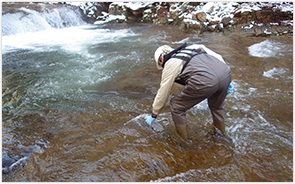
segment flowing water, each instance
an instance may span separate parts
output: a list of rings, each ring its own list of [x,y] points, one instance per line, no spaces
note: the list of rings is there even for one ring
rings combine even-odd
[[[18,33],[12,31],[3,33],[2,40],[2,162],[3,181],[166,181],[293,181],[293,37],[287,36],[262,38],[248,37],[232,33],[207,33],[196,35],[180,32],[176,27],[168,26],[134,25],[117,24],[108,26],[95,26],[82,23],[73,27],[53,27],[51,23],[43,29],[31,29]],[[155,67],[153,53],[159,45],[168,44],[175,48],[179,46],[185,41],[189,44],[199,43],[205,45],[223,56],[225,61],[231,66],[234,89],[233,93],[227,97],[226,130],[234,144],[230,144],[217,134],[212,133],[212,121],[210,112],[205,101],[190,109],[187,113],[189,132],[193,143],[193,147],[186,147],[171,139],[175,127],[169,110],[169,102],[151,128],[144,123],[144,117],[150,114],[152,102],[159,86],[161,74]],[[2,22],[16,20],[16,15],[10,14],[3,18]],[[172,94],[176,93],[181,87],[173,86]],[[43,19],[39,17],[39,21],[47,19],[43,14]]]

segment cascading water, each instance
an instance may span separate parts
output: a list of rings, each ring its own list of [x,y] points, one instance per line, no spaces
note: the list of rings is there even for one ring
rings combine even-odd
[[[293,181],[293,122],[292,117],[293,85],[293,41],[288,37],[253,38],[223,33],[208,33],[198,36],[181,32],[172,26],[131,25],[117,24],[116,30],[108,26],[95,26],[86,24],[70,9],[56,9],[40,13],[22,8],[15,13],[6,14],[1,18],[5,25],[2,40],[2,181],[9,181],[143,181]],[[193,144],[192,148],[186,148],[171,139],[174,129],[173,121],[169,111],[168,103],[151,128],[144,121],[144,117],[149,115],[154,97],[158,89],[161,76],[154,64],[153,53],[159,45],[169,44],[175,49],[185,41],[190,45],[196,43],[202,44],[222,55],[231,68],[235,90],[227,99],[226,130],[234,145],[229,144],[217,134],[212,134],[212,121],[210,112],[205,100],[187,112],[189,131]],[[181,88],[175,85],[171,93],[175,93]],[[72,13],[63,16],[67,11]]]
[[[31,32],[35,32],[43,30],[50,29],[51,28],[44,18],[43,18],[35,12],[30,10],[24,9],[22,8],[20,12],[12,14],[4,14],[2,17],[2,36],[6,36],[14,34]]]
[[[75,26],[84,25],[86,24],[82,19],[79,11],[70,9],[65,7],[49,10],[40,13],[36,11],[23,8],[17,9],[17,13],[7,13],[2,16],[2,36],[14,35],[16,34],[34,32],[42,31],[50,29],[57,29]]]
[[[45,18],[45,19],[51,27],[56,28],[63,28],[68,27],[77,26],[85,24],[81,17],[81,13],[76,10],[69,10],[68,8],[64,7],[57,9],[53,9],[48,12],[46,12],[42,13],[42,17]]]

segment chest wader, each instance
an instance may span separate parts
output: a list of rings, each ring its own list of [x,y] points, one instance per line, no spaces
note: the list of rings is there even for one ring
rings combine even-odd
[[[201,54],[207,54],[205,53],[207,52],[202,49],[184,49],[180,51],[183,51],[178,53],[183,54],[181,55],[176,55],[171,58],[175,58],[183,60],[185,62],[183,66],[181,73],[180,71],[180,75],[181,75],[186,67],[189,63],[193,57]],[[186,81],[188,77],[186,77],[182,79],[178,77],[179,78],[176,78],[175,82],[182,85],[185,85],[186,84],[185,80]],[[189,51],[192,53],[182,52],[184,51]],[[183,55],[184,54],[186,55]]]
[[[183,66],[182,71],[179,73],[181,74],[184,70],[190,61],[193,57],[201,54],[205,54],[206,52],[202,49],[182,49],[179,53],[172,57],[173,58],[175,58],[183,60],[185,62]],[[187,125],[182,125],[184,126],[175,126],[175,131],[173,135],[173,138],[179,140],[180,140],[184,139],[183,143],[187,146],[191,146],[191,142],[189,142],[189,136],[187,128]],[[185,80],[178,78],[174,81],[177,83],[182,84],[180,85],[185,85]],[[184,52],[182,51],[188,51],[191,53]]]
[[[191,53],[179,52],[185,56],[180,56],[177,54],[172,58],[177,58],[181,59],[185,62],[182,70],[178,77],[174,81],[185,86],[171,99],[170,103],[170,107],[173,120],[175,124],[176,129],[176,133],[184,139],[188,140],[189,138],[187,128],[186,115],[186,111],[202,101],[208,98],[208,104],[213,118],[213,122],[214,126],[220,130],[225,135],[224,121],[225,113],[225,103],[224,101],[227,93],[227,89],[229,84],[231,80],[230,69],[227,65],[222,62],[215,57],[207,54],[204,50],[200,49],[192,50]]]

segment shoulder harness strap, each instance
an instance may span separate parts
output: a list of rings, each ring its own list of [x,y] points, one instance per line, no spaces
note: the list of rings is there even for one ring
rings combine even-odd
[[[164,68],[166,62],[174,55],[178,53],[186,47],[186,41],[185,43],[181,45],[181,46],[176,49],[175,49],[169,53],[164,55],[163,56],[163,66],[162,67]]]

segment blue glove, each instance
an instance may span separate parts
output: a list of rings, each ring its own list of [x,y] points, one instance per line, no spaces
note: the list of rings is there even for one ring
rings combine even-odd
[[[227,95],[228,95],[233,92],[233,87],[232,83],[230,83],[228,88],[227,91]]]
[[[150,127],[152,123],[152,122],[156,120],[157,119],[151,116],[147,116],[149,117],[145,117],[146,122]]]

